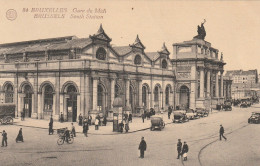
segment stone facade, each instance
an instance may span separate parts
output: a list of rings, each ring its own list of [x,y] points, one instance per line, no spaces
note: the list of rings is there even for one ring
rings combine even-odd
[[[197,108],[201,108],[208,107],[210,102],[213,108],[218,104],[222,104],[224,101],[224,95],[226,95],[230,92],[224,92],[224,81],[223,77],[224,67],[223,55],[222,54],[220,58],[218,54],[219,51],[211,46],[211,43],[201,39],[194,38],[193,40],[173,44],[173,59],[171,60],[176,69],[176,105],[187,108],[188,107],[193,109]],[[226,84],[230,84],[230,82],[226,82]]]
[[[223,67],[225,64],[222,59],[218,59],[218,50],[211,47],[211,44],[203,40],[196,39],[186,42],[174,44],[174,59],[169,58],[170,53],[164,43],[160,50],[155,52],[145,52],[145,47],[137,35],[136,40],[131,44],[127,46],[118,46],[114,47],[110,44],[112,40],[100,26],[98,32],[88,38],[78,38],[74,36],[37,40],[5,44],[0,44],[0,95],[2,103],[14,103],[16,106],[16,116],[20,116],[23,110],[26,117],[42,119],[49,119],[50,115],[53,115],[54,119],[58,120],[61,113],[63,113],[66,121],[77,121],[77,117],[81,114],[85,117],[91,115],[94,119],[97,114],[111,116],[114,99],[119,96],[122,99],[124,107],[131,110],[133,114],[139,116],[145,110],[152,108],[159,112],[167,110],[169,106],[178,106],[183,105],[190,108],[204,107],[209,98],[216,104],[223,102],[225,93],[223,88],[231,82],[224,83],[223,78]]]
[[[16,103],[16,116],[19,116],[24,109],[26,117],[42,119],[49,119],[51,114],[57,120],[62,111],[66,121],[76,121],[79,114],[86,116],[90,115],[94,118],[97,114],[106,115],[111,111],[115,97],[122,97],[124,106],[131,108],[134,115],[140,115],[143,109],[156,108],[156,111],[162,111],[167,109],[169,105],[173,105],[174,101],[175,73],[169,57],[169,53],[164,44],[161,50],[150,54],[145,53],[145,48],[138,36],[132,45],[127,46],[113,47],[110,44],[111,40],[101,26],[97,33],[87,38],[78,38],[73,36],[14,43],[0,45],[0,60],[1,64],[0,69],[1,98],[4,103]]]

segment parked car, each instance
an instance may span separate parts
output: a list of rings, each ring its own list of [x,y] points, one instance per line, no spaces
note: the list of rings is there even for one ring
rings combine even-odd
[[[188,122],[189,120],[186,114],[186,110],[185,113],[179,112],[181,111],[174,111],[173,114],[173,123],[179,123]]]
[[[157,115],[151,117],[151,125],[150,130],[152,131],[156,128],[158,128],[160,130],[164,128],[165,126],[165,124],[162,117],[160,116],[155,116]]]
[[[197,118],[197,112],[196,112],[192,109],[187,109],[186,112],[187,117],[189,120],[193,120],[193,119]]]
[[[250,118],[248,119],[248,123],[252,123],[259,124],[260,122],[260,112],[252,112],[252,114]]]
[[[198,116],[203,117],[208,116],[209,115],[209,111],[203,108],[196,108],[196,113],[197,111]]]
[[[245,102],[243,102],[240,104],[240,108],[247,108],[248,106],[249,105]]]
[[[225,102],[223,106],[223,110],[227,111],[231,111],[232,109],[232,103],[228,101],[226,102]]]

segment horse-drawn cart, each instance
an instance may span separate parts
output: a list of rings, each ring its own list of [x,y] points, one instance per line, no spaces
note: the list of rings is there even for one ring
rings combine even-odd
[[[0,104],[0,123],[3,124],[13,124],[13,119],[15,116],[15,104],[11,104],[7,103],[9,104]]]

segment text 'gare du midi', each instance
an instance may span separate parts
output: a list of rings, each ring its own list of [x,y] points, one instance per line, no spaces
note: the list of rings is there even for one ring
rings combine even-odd
[[[25,116],[28,117],[42,119],[49,119],[51,114],[57,120],[62,111],[66,121],[76,121],[80,113],[84,116],[90,115],[94,118],[98,114],[107,116],[113,106],[114,99],[120,96],[126,109],[131,110],[134,115],[140,115],[144,109],[150,109],[152,106],[157,111],[167,110],[168,106],[190,108],[194,109],[204,107],[206,102],[210,99],[212,106],[223,103],[225,99],[231,98],[231,81],[223,78],[223,68],[225,64],[223,61],[223,57],[219,58],[217,49],[213,48],[210,43],[204,40],[205,35],[201,37],[201,33],[189,41],[173,44],[173,58],[169,57],[170,53],[164,43],[160,51],[152,52],[145,52],[145,47],[137,35],[136,39],[133,44],[126,46],[111,46],[111,39],[105,32],[101,25],[97,33],[86,38],[79,38],[72,36],[28,41],[4,44],[0,44],[0,75],[1,97],[2,103],[14,103],[16,106],[16,116],[20,116],[21,111],[25,111]],[[205,31],[202,23],[203,30]]]

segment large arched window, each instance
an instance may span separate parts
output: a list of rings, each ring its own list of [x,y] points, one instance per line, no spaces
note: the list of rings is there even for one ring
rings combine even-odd
[[[115,98],[119,96],[120,94],[120,89],[118,85],[115,85]]]
[[[44,93],[44,110],[48,111],[46,110],[51,111],[53,108],[53,88],[49,85],[48,84],[45,88]]]
[[[167,62],[164,58],[162,61],[162,68],[166,69],[167,67]]]
[[[98,99],[97,103],[99,111],[100,111],[104,108],[102,108],[104,103],[103,104],[104,91],[103,87],[100,85],[98,85],[98,96],[97,101]]]
[[[168,105],[169,105],[169,100],[170,92],[170,88],[171,87],[167,86],[165,92],[165,104]]]
[[[146,86],[143,86],[142,89],[142,102],[143,106],[145,106],[146,108],[147,104],[147,97],[146,99],[147,95],[146,97],[147,91],[147,90]]]
[[[141,56],[140,55],[136,55],[134,60],[134,64],[139,65],[141,64]]]
[[[100,47],[100,49],[99,47],[96,53],[96,58],[100,60],[105,60],[106,58],[106,50],[104,48]]]
[[[154,101],[157,102],[159,101],[159,89],[157,85],[154,90]]]
[[[13,86],[10,84],[8,84],[5,89],[5,103],[13,103],[13,93],[14,95]]]

